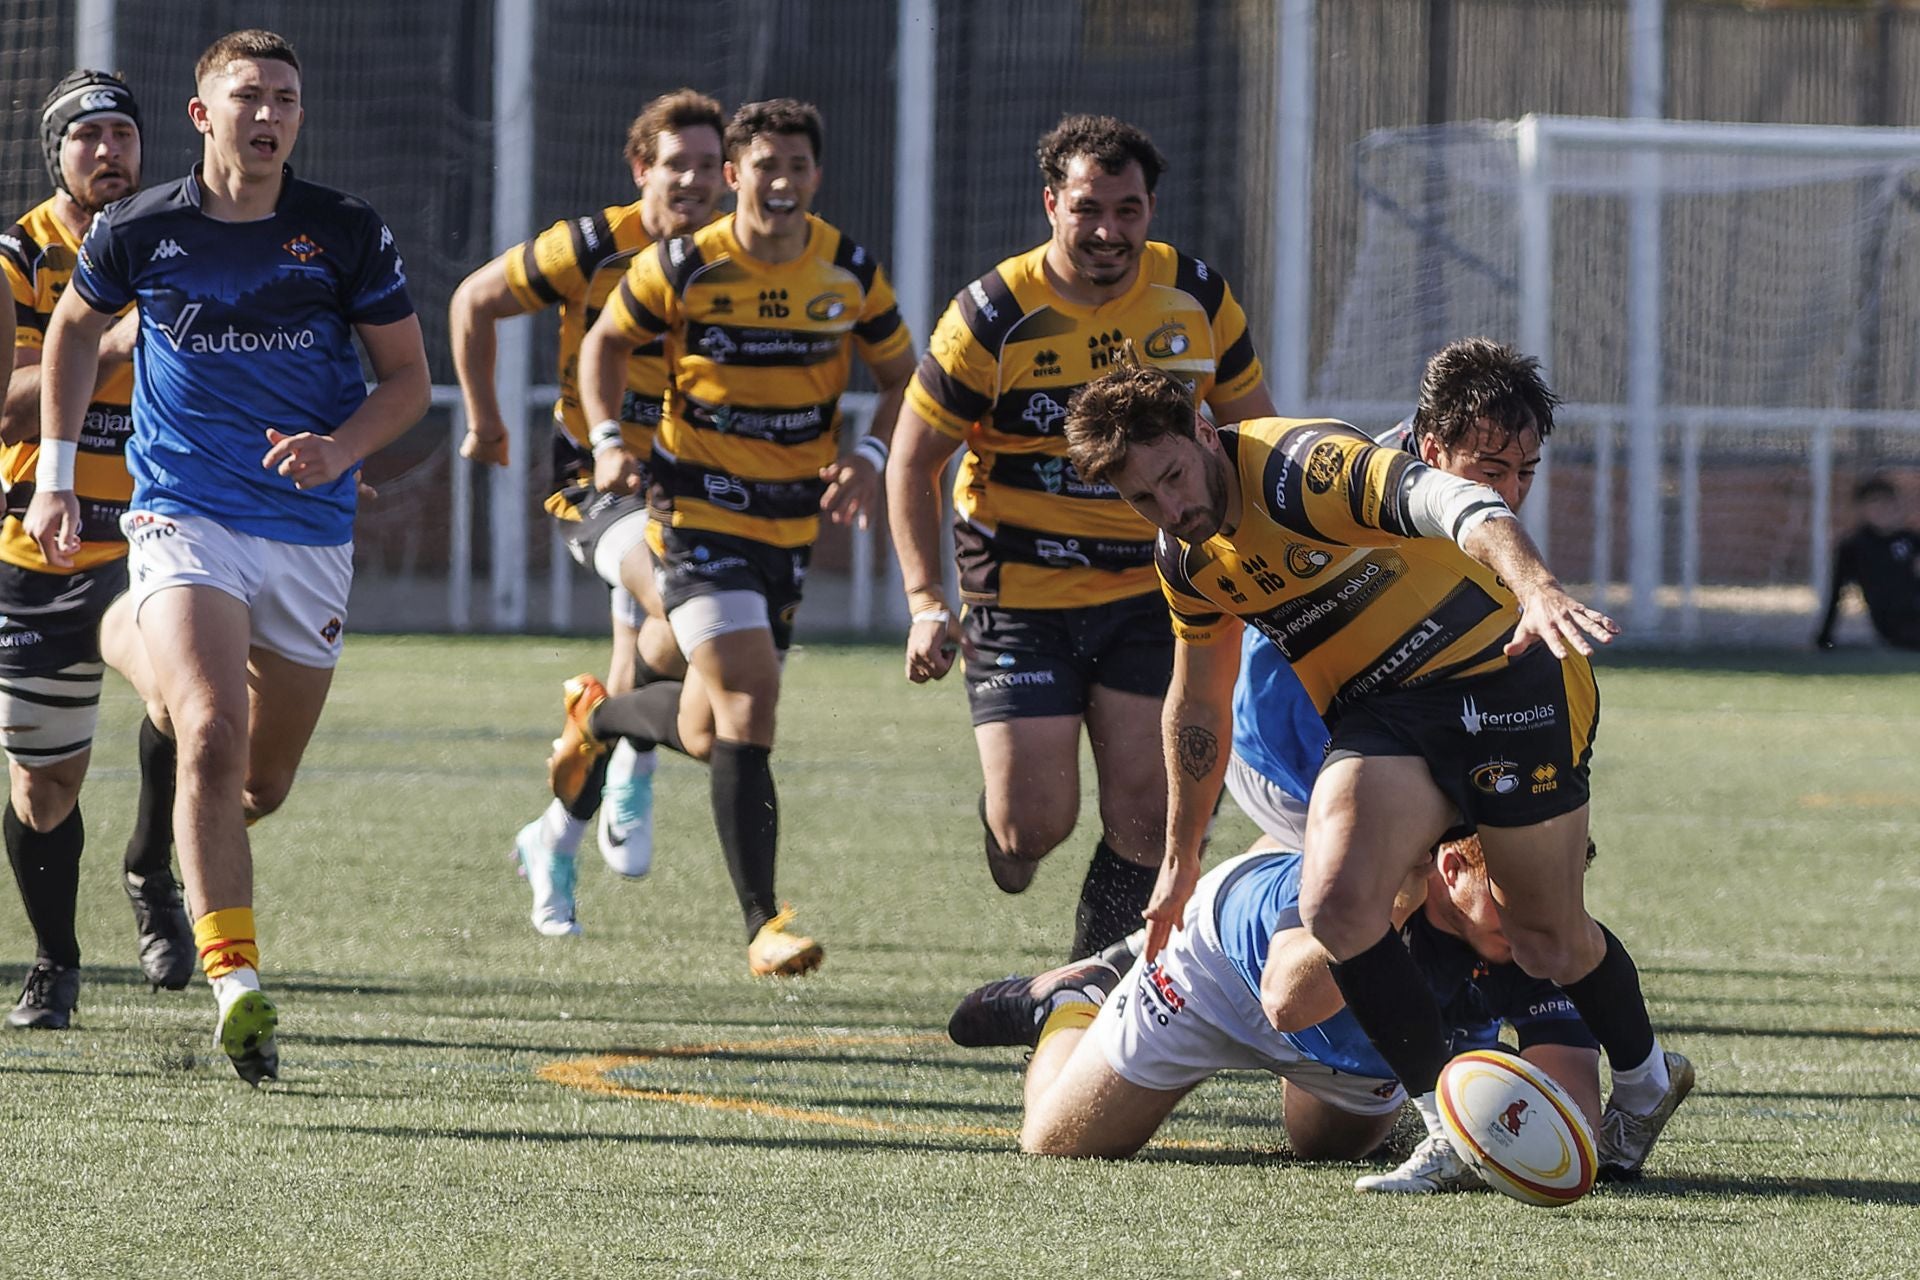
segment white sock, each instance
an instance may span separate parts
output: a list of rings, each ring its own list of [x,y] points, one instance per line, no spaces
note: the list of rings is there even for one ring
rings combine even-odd
[[[1643,1063],[1624,1071],[1615,1069],[1612,1074],[1613,1086],[1610,1103],[1638,1115],[1650,1114],[1671,1087],[1671,1080],[1665,1060],[1665,1052],[1656,1036],[1650,1056]]]
[[[650,750],[643,753],[637,750],[627,738],[621,738],[610,754],[607,773],[607,782],[609,786],[632,779],[651,775],[657,767],[657,751]]]
[[[240,990],[260,991],[261,986],[257,971],[251,967],[242,967],[210,981],[216,1000],[223,1006],[231,999],[236,998]]]
[[[1422,1120],[1430,1137],[1446,1138],[1446,1132],[1442,1122],[1435,1093],[1430,1092],[1413,1097],[1412,1101]]]
[[[547,845],[557,854],[566,855],[576,854],[588,826],[588,821],[573,817],[562,802],[555,798],[541,817],[540,835]]]

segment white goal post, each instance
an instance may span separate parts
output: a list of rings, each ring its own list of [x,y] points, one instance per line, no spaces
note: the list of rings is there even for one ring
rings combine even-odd
[[[1805,582],[1821,593],[1829,566],[1835,436],[1871,430],[1920,440],[1920,399],[1911,369],[1920,361],[1920,309],[1908,303],[1920,254],[1920,130],[1532,116],[1517,121],[1377,131],[1358,145],[1355,164],[1364,208],[1361,239],[1328,354],[1315,379],[1313,409],[1370,423],[1401,417],[1412,403],[1419,359],[1442,339],[1487,332],[1539,357],[1567,401],[1560,420],[1591,435],[1592,581],[1602,589],[1613,581],[1615,451],[1625,438],[1627,623],[1640,634],[1696,639],[1702,568],[1702,447],[1715,432],[1803,447],[1809,501]],[[1557,499],[1544,471],[1527,509],[1528,525],[1544,543]],[[1420,330],[1411,344],[1391,328]]]

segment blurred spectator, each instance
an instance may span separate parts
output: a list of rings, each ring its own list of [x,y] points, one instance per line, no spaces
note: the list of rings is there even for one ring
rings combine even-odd
[[[1920,537],[1920,533],[1902,524],[1897,492],[1891,479],[1880,473],[1863,478],[1853,493],[1858,524],[1837,547],[1826,611],[1814,643],[1818,649],[1831,649],[1841,596],[1848,583],[1858,584],[1874,629],[1887,643],[1905,649],[1920,650]]]

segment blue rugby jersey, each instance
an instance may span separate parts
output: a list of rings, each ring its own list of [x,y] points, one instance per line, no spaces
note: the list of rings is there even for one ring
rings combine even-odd
[[[1305,804],[1324,757],[1329,731],[1305,689],[1277,646],[1255,627],[1243,629],[1241,668],[1234,688],[1232,750],[1256,772],[1290,796]]]
[[[1554,983],[1529,976],[1515,964],[1489,965],[1461,940],[1434,928],[1423,911],[1416,911],[1401,934],[1433,991],[1450,1037],[1449,1055],[1498,1045],[1501,1022],[1513,1025],[1522,1049],[1545,1042],[1597,1049],[1598,1045],[1568,998]],[[1285,853],[1253,857],[1236,867],[1215,897],[1215,920],[1224,955],[1256,995],[1274,934],[1299,925],[1300,854]],[[1294,1048],[1322,1064],[1350,1074],[1389,1079],[1394,1074],[1347,1009],[1298,1033],[1281,1033]]]
[[[135,484],[132,505],[163,514],[205,516],[239,532],[305,545],[341,545],[352,539],[357,467],[328,486],[305,490],[260,464],[270,446],[265,431],[330,433],[365,401],[366,391],[352,326],[394,323],[414,313],[391,234],[373,209],[356,198],[295,178],[288,169],[274,213],[260,220],[227,223],[205,215],[196,173],[117,202],[96,217],[82,245],[72,285],[89,305],[108,313],[137,301],[140,330],[135,362],[134,431],[126,456]]]

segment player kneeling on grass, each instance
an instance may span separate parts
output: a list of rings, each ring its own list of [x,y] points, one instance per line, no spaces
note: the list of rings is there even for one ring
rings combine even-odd
[[[1089,960],[983,986],[965,997],[950,1020],[949,1035],[963,1046],[1028,1045],[1035,1049],[1027,1075],[1021,1148],[1031,1154],[1123,1158],[1141,1149],[1188,1091],[1222,1069],[1264,1069],[1281,1077],[1288,1139],[1297,1158],[1313,1160],[1359,1159],[1382,1144],[1408,1096],[1349,1011],[1330,975],[1327,954],[1300,923],[1301,854],[1251,853],[1229,860],[1203,877],[1186,907],[1183,925],[1153,962],[1136,956],[1142,933]],[[1562,991],[1514,966],[1476,839],[1443,844],[1424,872],[1408,878],[1392,913],[1401,938],[1452,1028],[1449,1053],[1497,1046],[1502,1023],[1514,1029],[1522,1055],[1567,1088],[1593,1126],[1599,1118],[1598,1045]],[[1399,1169],[1358,1179],[1360,1191],[1426,1193],[1481,1188],[1481,1177],[1454,1152],[1433,1108],[1420,1107],[1428,1135]]]

